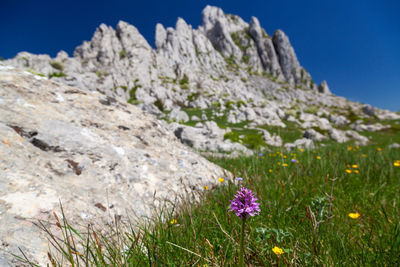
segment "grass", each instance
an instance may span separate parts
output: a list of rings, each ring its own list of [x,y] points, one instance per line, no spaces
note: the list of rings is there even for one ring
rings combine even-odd
[[[63,266],[66,262],[74,266],[238,266],[238,246],[241,221],[229,209],[230,201],[241,185],[251,188],[258,197],[262,211],[260,215],[247,220],[245,245],[246,251],[245,262],[250,266],[313,266],[398,266],[400,262],[400,167],[393,166],[395,161],[400,159],[400,151],[382,148],[381,152],[373,146],[360,148],[343,145],[331,145],[312,151],[286,153],[276,150],[260,156],[233,158],[208,158],[213,162],[232,172],[235,177],[243,177],[242,185],[233,179],[225,179],[220,186],[214,187],[210,184],[208,188],[199,193],[201,202],[197,204],[186,200],[172,210],[163,210],[151,224],[144,225],[138,230],[132,223],[125,226],[115,224],[102,234],[92,228],[80,233],[64,218],[56,219],[56,223],[63,232],[63,241],[58,240],[48,231],[51,242],[62,252],[63,260],[51,254],[52,266]],[[271,249],[277,246],[286,252],[278,258]],[[357,219],[349,218],[348,213],[358,213],[362,215]],[[43,229],[48,230],[43,223]]]
[[[67,75],[63,72],[54,72],[48,75],[49,78],[56,77],[66,77]]]

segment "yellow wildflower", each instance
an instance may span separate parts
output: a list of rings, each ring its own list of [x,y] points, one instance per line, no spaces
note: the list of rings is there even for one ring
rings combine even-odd
[[[218,179],[219,182],[222,183],[226,180],[225,179],[221,177],[221,178]]]
[[[172,219],[170,222],[171,226],[172,225],[177,223],[177,220],[176,219]]]
[[[382,148],[378,147],[377,150],[378,151],[382,151]]]
[[[350,145],[348,148],[348,151],[351,151],[353,149]]]
[[[208,190],[209,189],[207,185],[204,185],[204,190]]]
[[[304,149],[302,148],[300,148],[300,152],[304,152]]]
[[[349,169],[346,169],[345,171],[350,174],[353,172]]]
[[[396,167],[400,167],[400,161],[397,161],[392,164]]]
[[[349,213],[348,216],[353,219],[357,219],[361,216],[360,215],[357,211],[357,213]]]
[[[282,165],[283,167],[287,167],[289,165],[287,163],[283,163]]]
[[[272,169],[269,169],[269,172],[272,173]]]
[[[358,165],[354,164],[353,163],[352,168],[357,169],[358,167]]]
[[[280,248],[276,246],[271,250],[279,257],[282,253],[283,255],[284,251]]]
[[[283,158],[286,159],[288,157],[285,155],[283,155]]]
[[[355,171],[354,169],[354,173],[358,174],[359,172],[360,171],[356,169]]]
[[[317,156],[316,159],[320,160],[322,158],[319,156]]]
[[[368,156],[366,154],[362,154],[362,158],[363,156],[364,158]]]

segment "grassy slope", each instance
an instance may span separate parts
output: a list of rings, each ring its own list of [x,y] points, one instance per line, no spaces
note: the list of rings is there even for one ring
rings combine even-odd
[[[260,199],[262,213],[248,221],[246,232],[246,262],[254,266],[287,265],[313,266],[317,265],[328,266],[400,266],[400,167],[395,167],[394,162],[400,159],[400,149],[387,149],[387,144],[400,141],[400,128],[398,123],[392,121],[392,129],[376,133],[364,133],[371,138],[371,146],[358,148],[349,143],[340,145],[331,142],[313,151],[297,151],[289,153],[274,149],[265,155],[232,159],[226,158],[210,158],[210,160],[234,173],[236,177],[243,177],[243,185],[253,190]],[[218,187],[205,189],[201,194],[202,203],[195,205],[185,202],[173,211],[161,213],[159,219],[154,222],[155,227],[150,225],[141,232],[108,229],[95,237],[93,232],[88,236],[81,234],[82,239],[66,226],[66,235],[73,236],[76,242],[83,244],[83,248],[78,249],[81,256],[66,251],[64,261],[74,262],[85,261],[91,266],[105,266],[108,262],[112,266],[202,266],[237,266],[238,237],[240,221],[228,208],[235,192],[240,186],[237,181],[226,180]],[[284,248],[285,252],[279,259],[272,251],[273,246]],[[361,213],[360,219],[352,219],[347,215],[352,212]],[[298,133],[291,133],[290,126],[286,130],[289,137]]]

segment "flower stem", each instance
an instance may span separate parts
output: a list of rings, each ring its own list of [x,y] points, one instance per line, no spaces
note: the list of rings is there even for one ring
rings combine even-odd
[[[240,244],[239,261],[239,265],[240,267],[244,267],[244,240],[245,224],[246,219],[245,217],[242,221],[242,226],[240,240]]]

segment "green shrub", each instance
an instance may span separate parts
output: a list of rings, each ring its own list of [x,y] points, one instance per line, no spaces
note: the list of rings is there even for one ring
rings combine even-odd
[[[239,100],[239,102],[238,100],[236,104],[239,109],[241,106],[245,106],[245,102],[243,100]]]
[[[127,102],[131,104],[133,104],[137,103],[136,93],[137,89],[142,87],[143,86],[139,84],[139,79],[137,79],[134,81],[134,85],[131,89],[129,93],[130,95],[130,97]]]
[[[61,72],[54,72],[48,75],[49,78],[56,77],[66,77],[67,75],[65,73]]]
[[[232,109],[232,108],[235,104],[235,102],[230,100],[226,102],[225,103],[225,107],[228,109]]]
[[[319,110],[320,109],[316,106],[311,106],[307,107],[304,111],[307,113],[316,114]]]
[[[221,108],[221,103],[219,102],[213,102],[211,103],[212,107],[217,108]]]
[[[161,99],[157,99],[154,103],[154,104],[160,111],[164,111],[164,107],[163,103]]]
[[[121,50],[119,53],[120,59],[122,59],[126,58],[127,54],[126,50]]]
[[[195,101],[200,95],[200,93],[198,92],[194,92],[196,93],[193,93],[189,95],[188,96],[187,98],[189,102]]]
[[[266,145],[261,135],[259,134],[248,134],[247,136],[246,134],[242,140],[243,142],[248,148],[253,149],[260,149],[261,147]]]
[[[98,70],[95,72],[99,79],[100,78],[103,76],[105,76],[109,75],[109,73],[105,71]]]
[[[64,65],[60,62],[56,61],[52,61],[50,64],[52,67],[60,71],[61,73],[64,69]]]
[[[232,141],[233,142],[239,142],[240,140],[239,134],[237,132],[233,131],[231,132],[225,133],[224,138],[224,140],[227,140],[228,139]]]
[[[297,111],[293,109],[289,109],[285,111],[285,113],[287,116],[291,116],[296,117],[297,115]]]
[[[190,89],[189,83],[189,79],[185,73],[183,77],[179,82],[181,89]]]
[[[267,76],[272,82],[276,82],[277,81],[277,77],[274,77],[272,74],[268,73],[267,72]]]

